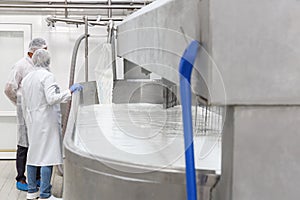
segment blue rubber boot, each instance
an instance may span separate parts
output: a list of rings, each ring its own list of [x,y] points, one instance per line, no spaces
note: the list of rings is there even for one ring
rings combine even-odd
[[[24,191],[28,191],[28,184],[27,183],[17,182],[16,183],[16,188],[19,190]]]

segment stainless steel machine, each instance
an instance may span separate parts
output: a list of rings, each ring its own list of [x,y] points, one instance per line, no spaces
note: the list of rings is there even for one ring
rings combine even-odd
[[[84,83],[84,92],[73,97],[72,107],[65,136],[64,187],[64,199],[82,199],[86,198],[93,199],[126,199],[130,200],[137,199],[186,199],[185,178],[184,146],[180,106],[164,109],[163,104],[143,103],[98,104],[95,82]],[[208,123],[220,117],[220,113],[199,107],[197,111],[193,107],[194,118],[198,118],[195,141],[197,159],[196,163],[199,199],[210,199],[212,190],[219,179],[220,167],[220,130],[215,129],[215,134],[204,125],[205,115]],[[216,128],[217,124],[209,125]]]
[[[262,199],[266,200],[297,199],[299,195],[297,188],[300,178],[299,168],[300,160],[298,155],[300,150],[298,143],[299,137],[299,72],[298,67],[300,62],[299,53],[300,39],[298,35],[300,28],[297,21],[300,11],[299,1],[248,1],[232,0],[228,1],[192,0],[188,2],[177,0],[163,0],[154,3],[127,18],[118,28],[119,55],[178,84],[177,64],[184,49],[191,40],[198,40],[203,47],[199,54],[192,80],[192,86],[196,95],[201,99],[207,99],[209,105],[225,106],[226,110],[225,122],[222,133],[222,169],[220,181],[217,185],[213,199],[222,200],[245,200]]]
[[[299,183],[300,177],[299,167],[300,161],[298,157],[300,149],[298,144],[299,134],[299,90],[298,67],[300,60],[298,55],[300,41],[298,34],[300,30],[297,21],[300,11],[299,1],[261,1],[257,2],[234,0],[228,1],[192,0],[188,2],[179,0],[159,0],[130,15],[117,28],[117,55],[151,73],[155,73],[168,83],[162,87],[173,88],[172,93],[178,96],[176,87],[179,83],[178,64],[184,50],[191,40],[198,40],[201,44],[192,78],[194,113],[195,125],[206,117],[197,115],[203,111],[196,112],[198,105],[208,105],[214,108],[225,108],[221,121],[222,129],[222,150],[216,153],[222,154],[221,167],[208,166],[209,160],[196,163],[198,199],[231,200],[248,200],[259,199],[268,200],[297,199],[299,195],[296,187]],[[72,113],[69,121],[65,143],[66,158],[65,163],[64,198],[69,199],[126,199],[130,200],[141,199],[185,199],[184,165],[181,156],[174,160],[174,155],[180,155],[176,150],[182,149],[183,141],[180,142],[181,127],[180,117],[172,114],[180,112],[174,103],[169,104],[169,98],[163,98],[166,110],[163,106],[146,104],[86,105],[78,96],[73,103]],[[204,147],[202,135],[195,134],[195,148],[200,149]],[[178,148],[162,148],[167,144]],[[145,143],[145,136],[151,143]],[[146,127],[137,126],[140,122]],[[157,130],[149,133],[145,130]],[[164,126],[157,126],[163,122]]]

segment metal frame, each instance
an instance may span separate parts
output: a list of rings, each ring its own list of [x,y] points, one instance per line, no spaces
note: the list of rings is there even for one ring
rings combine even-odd
[[[16,8],[35,9],[41,9],[45,8],[54,9],[93,9],[139,9],[143,7],[144,6],[136,5],[96,5],[98,6],[92,5],[51,5],[46,5],[28,4],[0,4],[0,8]]]
[[[85,28],[85,81],[88,82],[88,35],[89,37],[88,28],[88,16],[86,16],[82,19],[84,20]]]
[[[142,1],[115,1],[111,0],[85,1],[79,1],[73,2],[66,0],[57,1],[53,1],[17,0],[11,1],[0,1],[0,10],[8,12],[16,12],[20,13],[20,11],[31,13],[37,10],[37,12],[45,12],[52,15],[54,11],[56,15],[60,10],[66,19],[71,15],[77,13],[74,15],[80,15],[80,13],[85,13],[82,15],[99,15],[99,10],[107,10],[107,18],[101,18],[102,21],[107,21],[111,20],[116,21],[121,21],[122,19],[121,17],[116,19],[112,18],[113,14],[113,10],[122,10],[133,11],[139,9],[153,1],[146,0]]]
[[[79,19],[62,18],[52,17],[48,17],[46,20],[49,26],[57,22],[61,22],[77,24],[81,25],[82,23],[83,25],[85,24],[85,20]],[[112,20],[113,21],[121,21],[124,19],[122,18],[110,18],[112,19],[106,18],[101,18],[101,21],[105,21],[106,22],[94,21],[90,21],[93,20],[89,18],[87,19],[88,25],[93,25],[106,26],[108,25],[108,21]]]
[[[10,4],[43,4],[47,5],[58,4],[65,4],[63,5],[72,4],[94,4],[92,5],[98,4],[107,5],[109,1],[111,4],[128,5],[146,5],[156,0],[139,0],[141,1],[133,0],[124,1],[116,0],[96,0],[82,1],[78,1],[60,0],[47,1],[29,0],[7,0],[5,1],[1,1],[1,3]]]

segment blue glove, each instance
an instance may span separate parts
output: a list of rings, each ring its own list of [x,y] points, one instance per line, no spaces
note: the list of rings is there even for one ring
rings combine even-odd
[[[70,87],[70,89],[71,93],[75,92],[80,91],[83,89],[83,86],[77,83],[76,83],[74,84]]]

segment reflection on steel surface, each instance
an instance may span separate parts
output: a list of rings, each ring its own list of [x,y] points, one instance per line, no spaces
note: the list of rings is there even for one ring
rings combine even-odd
[[[185,199],[185,181],[183,151],[184,151],[180,107],[178,106],[168,109],[163,109],[162,105],[148,104],[117,104],[113,105],[92,105],[79,107],[78,114],[72,113],[65,140],[65,151],[66,157],[65,162],[64,199],[100,199],[151,200],[171,199],[180,200]],[[210,193],[219,178],[221,151],[219,138],[212,134],[199,134],[199,128],[195,137],[195,153],[199,199],[209,199]],[[205,158],[201,159],[201,155],[206,147],[205,143],[216,144]],[[75,131],[69,127],[72,122],[76,122]],[[198,108],[198,120],[202,118]],[[76,104],[76,98],[72,101]],[[194,107],[192,113],[196,113]]]

